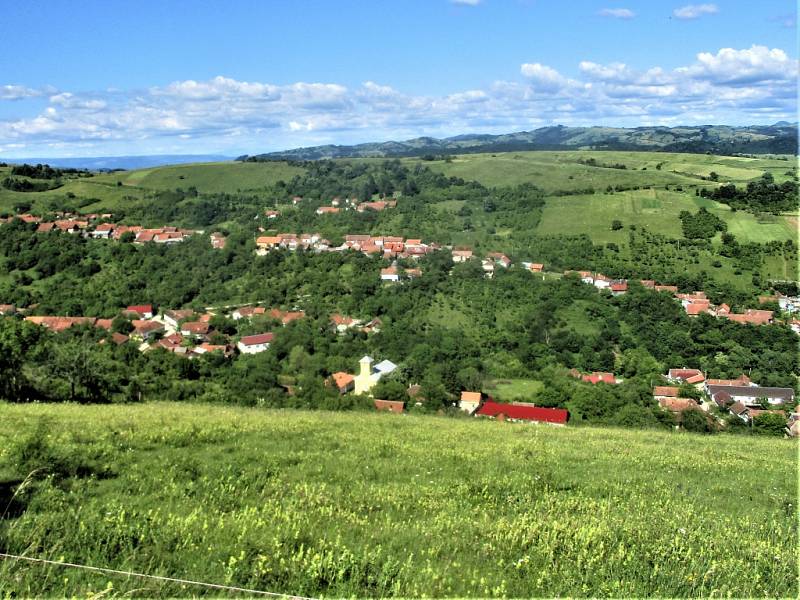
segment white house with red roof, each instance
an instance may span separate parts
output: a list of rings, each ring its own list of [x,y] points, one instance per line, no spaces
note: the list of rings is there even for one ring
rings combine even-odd
[[[269,333],[265,333],[247,336],[242,337],[237,344],[237,347],[242,354],[256,354],[267,350],[274,338],[274,334],[270,332]]]

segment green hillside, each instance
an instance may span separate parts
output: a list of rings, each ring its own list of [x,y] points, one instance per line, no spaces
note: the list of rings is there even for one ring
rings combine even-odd
[[[732,212],[729,206],[683,192],[676,192],[659,189],[647,189],[604,194],[548,197],[541,222],[536,232],[544,235],[570,235],[583,232],[589,235],[595,243],[615,242],[619,244],[627,242],[629,225],[644,227],[670,237],[677,238],[682,237],[681,222],[677,217],[682,210],[693,212],[702,206],[722,218],[728,225],[728,230],[743,242],[764,242],[796,238],[797,232],[785,217],[758,217],[743,211]],[[611,225],[614,219],[621,221],[626,228],[612,232]]]
[[[303,168],[291,166],[284,162],[254,163],[222,162],[179,165],[120,172],[97,177],[99,181],[115,183],[120,180],[124,187],[136,187],[155,190],[195,187],[200,192],[227,192],[231,193],[241,190],[263,189],[281,180],[287,181],[296,175],[304,172]]]
[[[0,525],[0,546],[9,553],[306,596],[511,596],[675,596],[796,597],[796,442],[767,439],[732,437],[569,427],[562,428],[407,415],[281,411],[160,403],[128,406],[0,405],[0,467],[5,489],[40,468]],[[6,560],[0,562],[0,593],[4,596],[187,596],[208,591],[172,584]],[[48,433],[35,434],[41,420],[48,419]]]
[[[591,186],[598,191],[605,190],[607,186],[623,185],[627,187],[676,185],[687,186],[706,184],[700,177],[707,177],[711,171],[717,172],[720,181],[743,183],[761,176],[766,171],[772,173],[776,181],[781,182],[790,177],[786,173],[796,167],[793,161],[765,158],[726,157],[713,155],[653,152],[581,151],[538,151],[485,154],[465,154],[452,157],[449,161],[444,160],[424,161],[426,165],[447,175],[476,180],[488,186],[499,186],[530,182],[549,192],[561,190],[583,190]],[[625,164],[626,170],[581,164],[579,160],[595,159],[600,164]],[[407,162],[419,162],[420,158],[408,158]]]

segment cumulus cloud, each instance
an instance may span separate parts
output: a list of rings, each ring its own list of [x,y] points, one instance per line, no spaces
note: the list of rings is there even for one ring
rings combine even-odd
[[[479,131],[498,132],[528,129],[555,123],[582,125],[604,123],[618,125],[764,122],[768,120],[793,120],[796,114],[798,62],[781,49],[755,45],[744,49],[725,48],[697,54],[694,60],[679,68],[637,68],[622,62],[580,61],[571,76],[540,62],[523,62],[518,79],[431,96],[406,93],[382,82],[367,81],[351,88],[334,82],[298,82],[286,85],[238,80],[221,76],[204,81],[184,80],[142,90],[108,90],[88,92],[50,90],[47,94],[19,86],[0,86],[7,98],[40,96],[48,104],[30,116],[0,119],[0,146],[6,155],[24,147],[39,155],[74,151],[124,154],[139,149],[147,153],[210,152],[229,151],[236,154],[326,143],[341,143],[431,135],[440,136]]]
[[[556,91],[564,87],[568,84],[568,80],[556,70],[548,66],[537,63],[523,63],[520,69],[522,75],[526,77],[537,90],[548,91]]]
[[[635,12],[627,8],[604,8],[597,13],[601,16],[622,19],[631,19],[635,17]]]
[[[678,8],[673,11],[673,15],[677,18],[683,20],[692,20],[707,15],[712,15],[718,13],[719,9],[716,4],[706,3],[707,4],[688,5]]]

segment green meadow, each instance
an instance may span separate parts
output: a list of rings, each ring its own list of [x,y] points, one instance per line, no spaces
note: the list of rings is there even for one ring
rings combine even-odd
[[[682,238],[681,220],[677,217],[683,210],[695,212],[702,206],[727,222],[729,231],[741,242],[765,242],[776,240],[796,239],[797,233],[785,216],[758,217],[745,211],[733,211],[727,206],[708,199],[697,197],[692,193],[677,192],[660,189],[640,189],[609,194],[603,193],[553,197],[548,197],[537,233],[544,235],[565,235],[588,234],[595,243],[614,242],[620,244],[628,242],[628,226],[644,227],[654,232],[673,238]],[[624,228],[613,232],[611,226],[614,220],[622,221]]]
[[[304,173],[304,169],[281,162],[271,162],[255,163],[231,161],[227,162],[178,165],[121,172],[99,176],[97,180],[114,183],[121,182],[123,187],[136,187],[155,190],[172,190],[179,188],[195,187],[199,192],[230,192],[253,190],[260,190],[273,185],[280,180],[289,181],[296,175]]]
[[[0,546],[7,553],[290,594],[321,597],[543,596],[728,597],[797,597],[796,441],[593,428],[539,426],[431,416],[248,409],[202,405],[155,403],[143,405],[0,405],[0,475],[6,496],[24,479],[28,480],[0,521]],[[2,559],[0,563],[0,593],[3,597],[102,596],[184,597],[219,593],[160,581],[136,579]]]
[[[761,176],[765,172],[772,173],[776,181],[782,182],[791,176],[786,174],[797,168],[794,161],[775,158],[758,158],[728,157],[700,154],[574,150],[576,151],[543,151],[456,155],[450,161],[440,160],[423,163],[447,175],[476,180],[490,187],[528,183],[533,183],[547,192],[562,190],[582,190],[592,187],[597,191],[603,191],[609,186],[683,186],[710,185],[700,177],[706,177],[713,171],[717,173],[720,181],[741,184]],[[602,164],[625,164],[626,170],[581,164],[579,160],[593,159]],[[418,162],[419,158],[408,158],[408,162]]]

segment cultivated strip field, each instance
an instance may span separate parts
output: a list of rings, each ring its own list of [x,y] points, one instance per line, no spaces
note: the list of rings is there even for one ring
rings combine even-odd
[[[5,552],[295,594],[322,596],[674,596],[796,597],[796,442],[784,440],[568,427],[562,428],[431,417],[225,408],[203,405],[157,403],[137,406],[0,405],[0,468],[5,486],[40,468],[36,482],[0,523],[0,544]],[[55,567],[0,561],[0,594],[22,596],[88,596],[109,588],[111,595],[184,596],[203,592],[173,584],[113,577]],[[47,433],[34,434],[43,419],[49,419]]]

